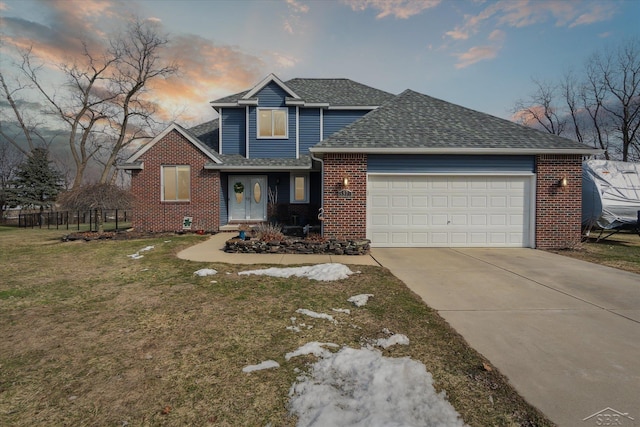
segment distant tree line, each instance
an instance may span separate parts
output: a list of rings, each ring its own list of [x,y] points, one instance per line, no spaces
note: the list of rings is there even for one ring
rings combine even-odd
[[[605,159],[640,162],[640,39],[633,38],[612,49],[595,52],[588,57],[580,69],[567,72],[559,81],[552,81],[533,79],[536,88],[527,99],[517,101],[513,109],[514,117],[521,123],[554,134],[567,137],[603,150]]]

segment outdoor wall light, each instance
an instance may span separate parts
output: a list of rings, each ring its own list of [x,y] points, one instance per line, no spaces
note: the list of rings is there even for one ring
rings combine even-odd
[[[348,188],[349,183],[349,179],[348,176],[344,176],[343,178],[342,185],[343,183],[343,188]]]
[[[563,177],[559,180],[558,185],[561,187],[567,187],[568,183],[568,181],[566,177]]]

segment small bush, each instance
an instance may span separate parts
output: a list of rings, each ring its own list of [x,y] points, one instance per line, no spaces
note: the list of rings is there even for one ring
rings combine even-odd
[[[256,238],[262,241],[280,241],[284,240],[285,236],[282,231],[282,227],[278,224],[266,223],[261,223],[255,227],[253,231]]]

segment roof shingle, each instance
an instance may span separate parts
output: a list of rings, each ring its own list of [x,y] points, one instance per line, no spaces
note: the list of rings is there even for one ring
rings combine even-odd
[[[329,152],[335,149],[341,150],[352,149],[363,151],[370,149],[449,149],[483,149],[560,150],[589,151],[590,147],[568,139],[529,128],[512,122],[412,91],[406,90],[395,98],[348,126],[335,133],[315,146],[312,151]]]

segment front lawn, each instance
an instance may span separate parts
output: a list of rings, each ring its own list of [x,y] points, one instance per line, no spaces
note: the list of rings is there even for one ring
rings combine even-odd
[[[640,235],[631,231],[622,231],[605,238],[598,240],[600,233],[599,231],[593,231],[583,242],[576,247],[568,250],[554,251],[555,252],[567,256],[640,274]],[[606,236],[610,233],[605,232],[602,236]]]
[[[446,391],[447,398],[469,425],[552,425],[543,415],[523,401],[501,374],[476,352],[432,310],[384,268],[349,266],[361,273],[333,282],[237,274],[252,268],[237,265],[198,263],[177,259],[175,253],[208,237],[192,235],[121,241],[60,242],[61,231],[0,228],[0,334],[0,425],[24,426],[43,425],[94,425],[131,426],[145,425],[288,426],[297,424],[288,411],[289,389],[317,358],[311,355],[286,359],[285,355],[312,341],[335,343],[356,349],[393,333],[406,335],[411,343],[380,349],[386,357],[408,357],[425,365],[438,391]],[[242,369],[269,359],[279,362],[280,368],[246,373]],[[375,294],[364,307],[356,307],[346,300],[357,294]],[[299,309],[331,314],[337,322],[303,315]],[[217,270],[217,275],[200,277],[193,274],[204,267]],[[332,308],[349,309],[350,313],[336,311]],[[140,259],[128,257],[138,251]]]

